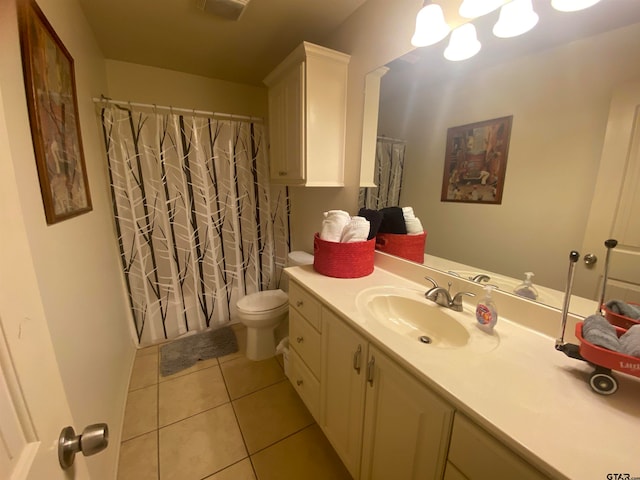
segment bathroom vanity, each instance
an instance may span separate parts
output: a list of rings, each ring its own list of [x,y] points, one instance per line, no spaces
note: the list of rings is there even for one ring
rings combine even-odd
[[[309,266],[286,269],[290,279],[290,381],[355,479],[416,478],[474,479],[497,478],[539,479],[546,478],[606,478],[607,473],[624,472],[640,477],[640,420],[640,381],[618,374],[620,388],[616,394],[605,398],[592,392],[587,382],[591,367],[554,351],[554,338],[518,323],[517,299],[495,295],[499,311],[502,303],[512,319],[500,318],[494,335],[488,335],[475,327],[474,298],[462,313],[446,311],[423,298],[430,284],[418,280],[427,274],[446,286],[447,276],[411,262],[377,256],[374,273],[359,279],[336,279],[320,275]],[[431,344],[418,341],[420,321],[412,323],[415,312],[436,324]],[[541,309],[540,318],[555,314],[560,325],[560,313],[543,306],[534,306]],[[464,288],[468,282],[452,285],[452,293]],[[522,315],[531,316],[529,301]]]

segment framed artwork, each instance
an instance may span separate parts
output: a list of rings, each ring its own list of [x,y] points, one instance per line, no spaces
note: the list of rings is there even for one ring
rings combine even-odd
[[[30,124],[39,179],[47,224],[53,224],[92,210],[92,206],[81,139],[78,112],[73,59],[34,0],[20,0],[18,4],[19,10],[19,26],[23,68]]]
[[[441,198],[442,202],[451,202],[501,204],[504,183],[513,115],[460,126],[448,128]]]

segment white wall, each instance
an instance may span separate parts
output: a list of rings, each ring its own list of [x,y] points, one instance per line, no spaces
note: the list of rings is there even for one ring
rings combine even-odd
[[[108,95],[115,100],[136,102],[184,108],[259,117],[267,119],[267,88],[235,83],[159,68],[112,60],[106,60]]]
[[[106,91],[106,75],[103,58],[76,0],[38,0],[39,5],[74,59],[81,131],[94,211],[51,226],[46,225],[31,138],[23,79],[14,0],[4,0],[3,15],[0,20],[0,77],[11,155],[1,160],[12,162],[25,231],[41,298],[44,316],[47,321],[65,390],[74,418],[76,431],[91,423],[107,422],[112,430],[112,447],[87,461],[93,479],[114,478],[124,405],[134,347],[129,330],[129,314],[122,288],[103,152],[91,97]]]
[[[397,85],[395,101],[381,105],[380,130],[387,135],[407,139],[406,163],[401,203],[413,206],[428,232],[426,253],[522,279],[524,271],[534,271],[536,283],[562,290],[566,279],[565,261],[569,251],[581,248],[600,159],[612,90],[615,86],[640,77],[640,63],[630,60],[640,56],[640,25],[634,25],[474,72],[473,78],[452,78],[434,85],[415,78]],[[447,128],[513,114],[513,120],[502,205],[486,205],[440,202]],[[602,231],[602,241],[610,234]]]
[[[313,235],[321,228],[322,212],[331,209],[344,209],[355,215],[358,209],[359,173],[364,103],[364,79],[368,72],[411,50],[410,40],[415,22],[415,16],[424,2],[420,0],[369,0],[321,44],[351,55],[348,74],[346,141],[345,150],[345,188],[318,188],[290,187],[291,201],[292,248],[313,252]]]

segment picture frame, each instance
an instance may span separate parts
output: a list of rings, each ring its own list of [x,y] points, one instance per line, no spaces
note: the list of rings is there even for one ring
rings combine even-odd
[[[448,128],[447,135],[444,168],[441,196],[441,202],[479,203],[484,204],[501,204],[504,185],[513,115]]]
[[[79,120],[73,58],[68,51],[34,0],[18,0],[18,20],[25,87],[34,152],[47,225],[50,225],[92,211],[92,205],[82,144]]]

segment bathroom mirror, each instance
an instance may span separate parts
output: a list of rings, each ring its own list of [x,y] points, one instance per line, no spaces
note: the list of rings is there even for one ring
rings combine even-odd
[[[582,12],[564,13],[554,11],[547,2],[533,2],[541,21],[532,31],[512,39],[497,39],[491,33],[498,11],[474,21],[482,47],[478,55],[464,62],[449,62],[441,57],[447,41],[412,52],[386,65],[390,69],[381,79],[378,134],[407,141],[400,205],[412,207],[427,231],[426,254],[457,263],[460,276],[490,271],[517,284],[523,280],[525,272],[534,272],[533,284],[561,292],[565,288],[569,251],[580,249],[583,243],[606,130],[612,93],[617,86],[640,78],[640,35],[640,4],[632,0],[604,1]],[[513,120],[502,202],[498,205],[440,202],[444,171],[446,134],[449,128],[501,117],[513,115]],[[558,308],[561,303],[561,293],[553,299],[541,296],[538,300]],[[573,290],[575,294],[596,299],[593,294]],[[603,263],[605,252],[604,246],[597,253]],[[602,244],[611,232],[602,231]],[[434,268],[451,270],[441,265]]]

